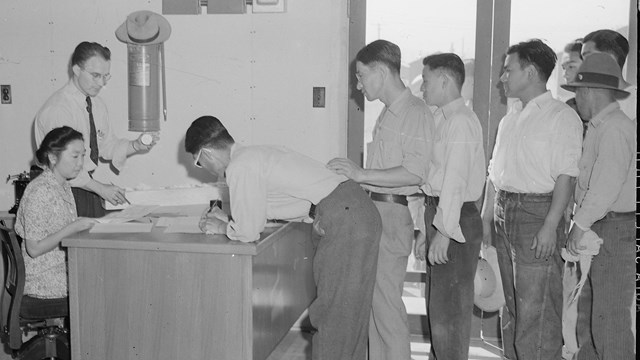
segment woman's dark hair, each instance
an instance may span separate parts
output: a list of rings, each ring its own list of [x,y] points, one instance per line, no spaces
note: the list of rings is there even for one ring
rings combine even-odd
[[[215,149],[222,149],[234,144],[234,140],[222,123],[216,117],[210,116],[203,116],[193,121],[186,133],[185,142],[185,149],[188,153],[195,154],[203,147],[209,146]]]
[[[110,61],[110,57],[111,53],[109,49],[96,42],[81,42],[75,49],[72,55],[71,60],[71,66],[76,65],[82,67],[86,61],[95,56],[99,56],[106,61]]]
[[[79,132],[68,126],[61,127],[55,128],[48,132],[36,152],[36,158],[39,164],[50,168],[50,163],[48,154],[53,154],[57,157],[61,152],[65,150],[70,142],[75,140],[79,140],[83,141],[83,135]]]

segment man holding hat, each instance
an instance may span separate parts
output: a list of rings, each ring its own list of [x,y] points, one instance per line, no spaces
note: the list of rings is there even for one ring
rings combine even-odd
[[[151,149],[159,138],[157,134],[153,134],[153,142],[145,144],[142,140],[143,133],[135,140],[118,139],[114,134],[109,119],[105,102],[97,95],[111,78],[110,69],[110,49],[94,42],[81,42],[75,49],[71,58],[72,77],[66,85],[54,93],[39,110],[36,116],[34,130],[37,144],[40,144],[47,133],[54,128],[67,125],[82,133],[85,139],[86,152],[82,172],[70,182],[75,200],[78,216],[91,217],[102,217],[105,213],[101,198],[115,205],[126,203],[125,190],[115,185],[100,182],[93,178],[92,174],[98,166],[100,157],[112,161],[113,166],[119,169],[124,165],[128,156],[140,152],[145,152]]]
[[[566,246],[568,252],[575,256],[584,246],[579,242],[589,229],[596,233],[603,241],[599,254],[595,256],[578,304],[579,319],[587,316],[587,321],[581,322],[589,325],[589,332],[578,331],[579,359],[634,359],[634,336],[632,332],[631,308],[634,300],[635,246],[636,173],[637,123],[624,114],[616,100],[630,95],[625,91],[620,68],[612,57],[604,53],[594,53],[585,58],[574,81],[561,87],[576,93],[576,101],[580,115],[589,122],[583,146],[583,154],[579,164],[580,171],[575,192],[576,207],[574,211],[573,223]]]
[[[561,358],[562,342],[561,314],[562,306],[562,261],[559,250],[566,240],[564,214],[573,191],[574,178],[579,174],[578,163],[581,153],[583,126],[577,114],[564,102],[554,99],[546,88],[546,84],[557,62],[555,52],[541,40],[535,39],[510,46],[507,52],[501,79],[507,96],[517,99],[499,124],[496,142],[488,169],[488,177],[482,213],[484,238],[490,238],[493,220],[497,236],[496,246],[506,304],[501,315],[503,348],[505,358],[513,360],[538,360],[557,359]]]

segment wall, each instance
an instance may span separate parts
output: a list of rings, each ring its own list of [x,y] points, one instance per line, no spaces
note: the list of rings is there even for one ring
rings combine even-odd
[[[132,156],[123,171],[116,177],[104,163],[96,173],[97,179],[128,187],[144,185],[155,187],[190,184],[214,180],[206,171],[193,168],[191,156],[183,151],[183,139],[186,128],[198,116],[208,114],[217,116],[225,123],[238,142],[246,144],[281,143],[322,161],[346,154],[346,126],[348,61],[347,57],[348,39],[347,2],[339,0],[288,0],[286,13],[252,14],[248,5],[246,15],[165,15],[172,26],[171,38],[165,43],[166,59],[168,122],[162,122],[161,141],[149,154]],[[12,85],[13,104],[0,106],[0,210],[8,210],[14,202],[13,185],[4,182],[5,177],[30,169],[36,144],[33,135],[33,119],[38,109],[50,95],[68,81],[68,60],[75,46],[85,40],[100,42],[112,50],[111,79],[100,95],[107,103],[115,133],[122,137],[133,139],[139,134],[127,131],[126,45],[116,40],[114,32],[130,12],[147,9],[161,14],[161,0],[112,0],[108,1],[68,0],[43,0],[32,2],[1,0],[0,5],[0,84]],[[326,108],[312,108],[312,90],[314,86],[326,86]]]

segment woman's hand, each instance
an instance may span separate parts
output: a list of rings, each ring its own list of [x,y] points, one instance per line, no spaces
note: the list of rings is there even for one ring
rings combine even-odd
[[[92,227],[97,223],[97,219],[83,217],[79,217],[78,219],[68,225],[69,226],[72,233],[75,233],[83,231]]]

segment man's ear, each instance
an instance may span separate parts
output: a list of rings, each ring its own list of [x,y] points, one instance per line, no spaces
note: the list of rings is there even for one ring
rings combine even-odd
[[[78,77],[80,74],[81,69],[79,65],[78,66],[77,64],[72,66],[72,70],[75,76]]]
[[[376,70],[380,71],[383,76],[383,78],[387,78],[390,72],[390,69],[385,65],[381,63],[375,63],[375,66]]]
[[[527,78],[531,81],[533,81],[539,78],[538,70],[537,69],[533,64],[529,64],[525,69],[525,71],[527,74]]]

